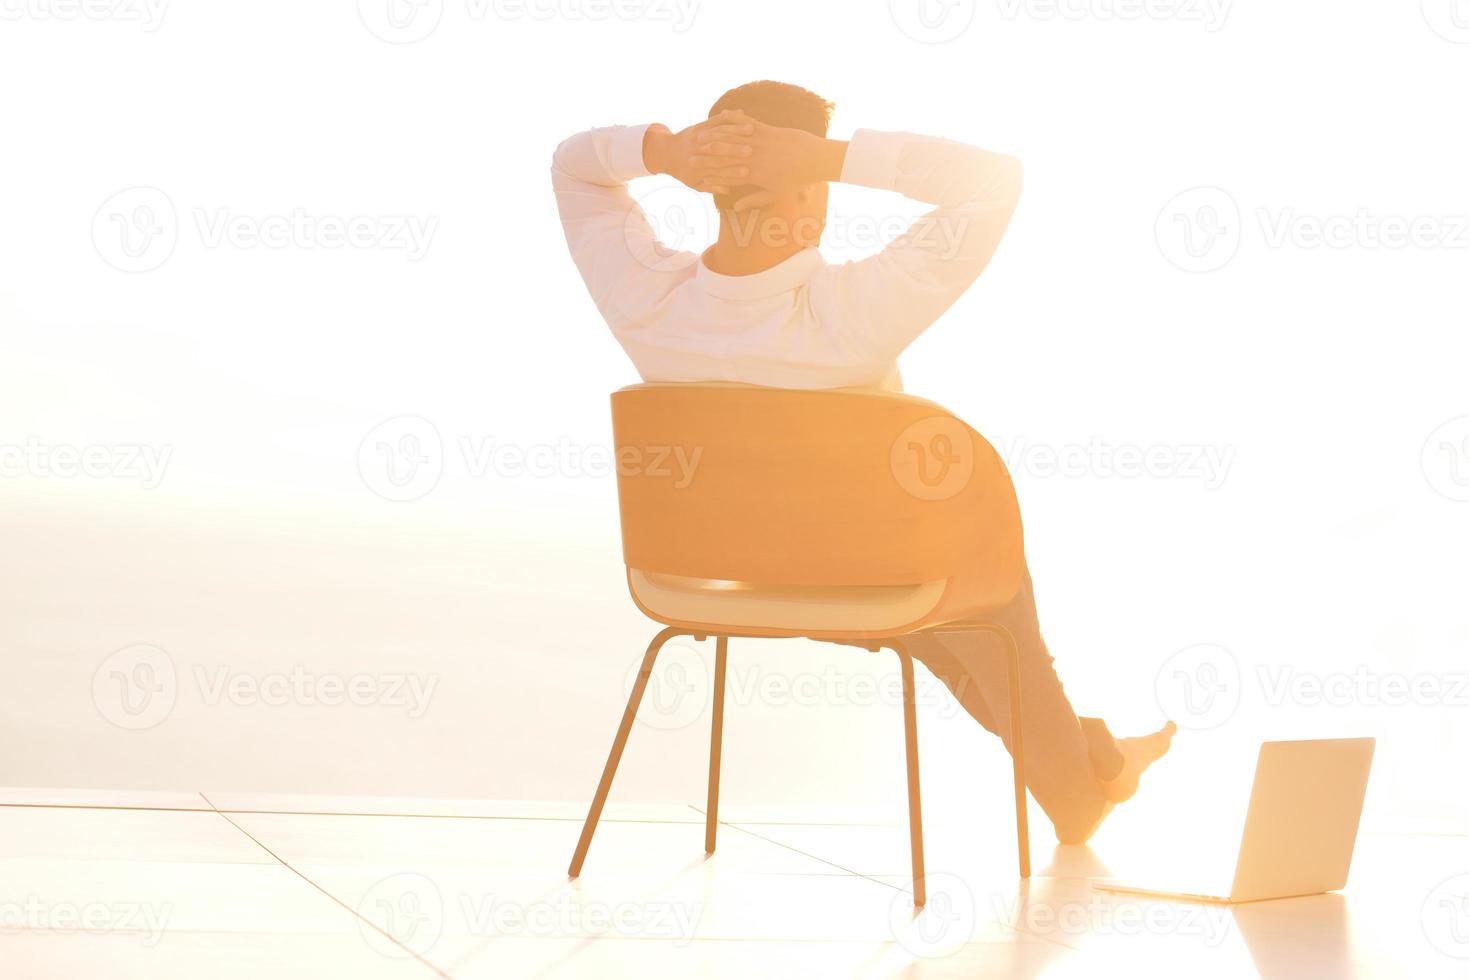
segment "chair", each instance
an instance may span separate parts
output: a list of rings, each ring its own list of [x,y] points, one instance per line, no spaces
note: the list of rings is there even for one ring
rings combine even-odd
[[[789,390],[730,384],[640,384],[611,396],[623,549],[630,594],[641,611],[664,626],[647,648],[570,865],[570,877],[578,877],[658,653],[672,636],[716,637],[705,849],[715,850],[726,664],[730,638],[799,637],[896,652],[901,667],[914,905],[924,906],[925,895],[913,663],[902,637],[919,632],[974,630],[994,633],[1008,646],[1015,812],[1021,877],[1030,876],[1017,645],[1007,629],[984,618],[1010,601],[1019,589],[1024,569],[1022,531],[1012,483],[1002,461],[988,442],[944,409],[921,398],[872,390]]]

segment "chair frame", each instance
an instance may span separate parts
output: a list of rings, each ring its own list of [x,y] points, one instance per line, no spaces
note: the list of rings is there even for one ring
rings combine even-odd
[[[730,638],[764,638],[752,634],[720,633],[670,626],[656,634],[646,651],[579,838],[569,870],[571,879],[579,876],[646,687],[661,648],[673,637],[688,636],[699,642],[714,634],[716,638],[705,833],[705,855],[715,852],[728,647]],[[901,636],[876,639],[820,637],[821,641],[861,647],[875,653],[886,647],[898,656],[902,679],[909,821],[914,905],[921,908],[926,902],[915,688],[913,660]],[[1030,857],[1022,723],[1019,648],[1011,632],[999,623],[964,621],[924,628],[919,634],[962,632],[987,632],[1000,638],[1007,648],[1011,738],[1019,866],[1021,879],[1030,877]]]

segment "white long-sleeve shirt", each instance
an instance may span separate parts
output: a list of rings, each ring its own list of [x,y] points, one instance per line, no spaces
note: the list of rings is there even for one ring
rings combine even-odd
[[[570,252],[599,311],[645,381],[726,381],[801,389],[865,386],[900,389],[896,358],[921,333],[937,320],[985,268],[1000,241],[1021,192],[1021,165],[1013,158],[934,137],[858,130],[849,142],[841,182],[894,191],[936,206],[878,254],[859,261],[828,265],[815,248],[807,248],[766,271],[744,276],[715,274],[696,253],[674,251],[658,241],[642,208],[627,191],[628,181],[649,174],[641,153],[646,126],[599,128],[573,136],[556,148],[552,169],[553,184]]]

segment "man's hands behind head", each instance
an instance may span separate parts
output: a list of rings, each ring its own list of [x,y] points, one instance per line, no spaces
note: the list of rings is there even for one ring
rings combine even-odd
[[[779,196],[816,182],[839,180],[847,144],[796,129],[767,125],[738,110],[729,110],[674,134],[662,126],[650,127],[644,141],[644,158],[650,170],[671,175],[696,191],[727,195],[736,188],[749,190],[734,203],[737,211],[761,206]]]
[[[644,137],[644,161],[649,170],[670,175],[698,192],[720,193],[728,186],[747,183],[749,159],[754,149],[734,141],[753,134],[753,120],[732,118],[738,113],[725,112],[673,134],[661,124],[649,127]]]
[[[729,193],[733,186],[755,187],[737,200],[734,206],[737,211],[760,206],[782,195],[814,183],[839,180],[847,149],[844,142],[826,139],[800,129],[770,126],[735,110],[720,115],[729,118],[719,127],[704,134],[690,163],[695,168],[718,169],[721,161],[740,160],[744,179],[724,182],[717,178],[706,181],[714,193]]]

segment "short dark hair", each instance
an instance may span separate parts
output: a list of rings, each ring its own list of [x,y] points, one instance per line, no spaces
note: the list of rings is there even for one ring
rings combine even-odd
[[[723,94],[708,111],[710,117],[727,110],[740,110],[759,121],[774,126],[800,129],[821,137],[827,135],[834,104],[813,92],[794,84],[765,80],[749,83],[730,90]]]

